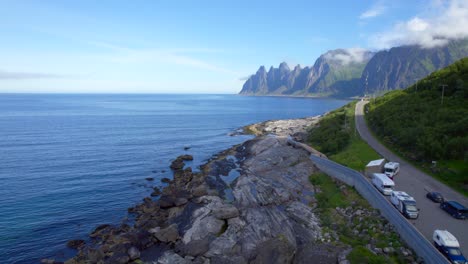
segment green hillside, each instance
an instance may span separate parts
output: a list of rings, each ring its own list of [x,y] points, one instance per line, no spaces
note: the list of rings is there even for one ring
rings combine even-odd
[[[464,58],[449,66],[430,75],[416,84],[404,90],[395,90],[375,99],[368,105],[366,117],[369,125],[376,135],[387,145],[394,149],[410,161],[417,163],[425,168],[441,180],[466,194],[468,193],[468,58]],[[437,165],[433,166],[432,161],[437,161]],[[443,90],[442,85],[446,85]]]

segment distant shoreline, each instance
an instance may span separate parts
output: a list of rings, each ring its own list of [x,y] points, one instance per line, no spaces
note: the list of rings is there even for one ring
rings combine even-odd
[[[318,99],[326,99],[345,100],[351,101],[353,100],[357,100],[361,98],[362,97],[343,97],[323,96],[303,95],[263,95],[243,94],[237,94],[238,96],[255,97],[274,97],[299,98]]]

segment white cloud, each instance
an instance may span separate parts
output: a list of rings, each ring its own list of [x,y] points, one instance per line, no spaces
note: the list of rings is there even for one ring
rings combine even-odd
[[[361,19],[368,19],[376,17],[381,15],[385,12],[387,8],[383,3],[382,1],[375,3],[372,7],[362,13],[359,17]]]
[[[430,48],[447,44],[451,40],[461,39],[468,37],[468,1],[464,0],[451,0],[443,3],[438,2],[433,4],[435,14],[431,16],[416,16],[406,21],[397,23],[391,30],[372,36],[370,40],[373,47],[380,49],[384,49],[396,46],[405,45],[418,45],[424,48]]]
[[[325,58],[330,59],[328,60],[333,60],[343,65],[347,65],[351,63],[358,63],[362,62],[366,59],[368,59],[369,54],[367,50],[362,48],[350,48],[346,49],[341,49],[328,52],[325,54]]]

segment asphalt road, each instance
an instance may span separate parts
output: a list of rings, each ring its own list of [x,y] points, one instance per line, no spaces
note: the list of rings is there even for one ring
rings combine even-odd
[[[427,190],[437,191],[441,193],[446,200],[455,200],[467,207],[468,201],[465,197],[444,184],[440,182],[416,168],[390,151],[375,139],[369,130],[364,119],[363,110],[367,101],[359,101],[356,106],[355,113],[355,121],[357,130],[363,139],[383,157],[390,161],[395,161],[400,163],[400,173],[394,178],[395,186],[394,190],[405,191],[416,199],[418,207],[421,211],[418,219],[409,221],[432,243],[432,234],[435,229],[449,230],[458,240],[465,257],[468,257],[468,220],[459,220],[452,217],[440,208],[438,203],[434,203],[426,197]]]

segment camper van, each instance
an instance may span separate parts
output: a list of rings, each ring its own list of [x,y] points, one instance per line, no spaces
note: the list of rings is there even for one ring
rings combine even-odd
[[[385,195],[391,195],[392,190],[393,192],[393,187],[395,186],[394,182],[384,174],[382,173],[373,173],[372,178],[372,182],[373,184],[379,191]]]
[[[401,191],[392,191],[390,199],[392,204],[403,214],[406,218],[417,219],[419,214],[419,210],[416,206],[416,202],[414,198],[409,195],[405,192]]]
[[[375,173],[383,173],[388,177],[393,180],[394,176],[399,173],[400,169],[400,164],[397,162],[385,162],[385,159],[380,159],[378,160],[373,160],[369,162],[366,166],[365,171],[366,176],[372,178],[372,174]]]
[[[436,248],[444,255],[449,259],[451,263],[460,263],[464,264],[468,263],[466,259],[460,250],[460,246],[458,240],[449,231],[445,230],[435,230],[433,234],[433,241]]]
[[[400,164],[396,162],[386,162],[384,166],[384,172],[386,176],[393,180],[394,176],[399,173],[400,168]]]

